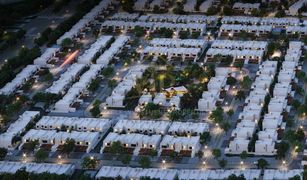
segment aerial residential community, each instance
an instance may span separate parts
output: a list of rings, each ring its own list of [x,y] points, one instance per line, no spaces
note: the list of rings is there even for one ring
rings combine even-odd
[[[106,180],[117,179],[152,180],[203,180],[207,179],[230,180],[307,180],[307,92],[307,0],[0,0],[0,180],[22,179],[31,180]]]

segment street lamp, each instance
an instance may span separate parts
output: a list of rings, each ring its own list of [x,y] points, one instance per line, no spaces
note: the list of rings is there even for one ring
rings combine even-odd
[[[60,155],[58,155],[58,164],[59,164],[63,163],[61,162],[62,156]]]
[[[26,160],[27,156],[26,153],[23,153],[23,160],[26,164]]]
[[[285,159],[284,161],[283,159],[282,164],[285,165],[286,163]]]
[[[241,169],[244,169],[244,162],[242,160],[240,163]]]
[[[282,162],[282,165],[286,171],[286,161],[284,159]]]
[[[204,169],[206,169],[206,161],[204,161],[202,162],[203,168]]]
[[[164,160],[162,160],[162,169],[165,169],[165,165],[166,161]]]

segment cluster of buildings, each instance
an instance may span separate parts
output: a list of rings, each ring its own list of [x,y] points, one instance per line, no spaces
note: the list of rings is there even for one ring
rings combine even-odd
[[[226,16],[221,19],[222,24],[219,31],[219,36],[226,37],[231,37],[235,36],[235,37],[240,35],[240,33],[245,32],[249,34],[252,34],[256,36],[265,37],[271,33],[272,31],[280,29],[285,29],[287,34],[293,34],[297,33],[304,36],[306,35],[306,29],[304,26],[300,26],[300,20],[297,18],[272,18],[268,17],[264,18],[253,17],[239,16]]]
[[[102,36],[97,39],[93,44],[91,44],[90,48],[84,51],[83,54],[78,57],[77,62],[80,64],[91,64],[94,58],[110,43],[113,37],[108,35],[106,36]]]
[[[215,25],[218,21],[218,16],[214,16],[196,15],[185,15],[165,14],[148,14],[140,15],[137,13],[130,14],[124,13],[117,13],[112,16],[111,16],[110,20],[123,21],[143,22],[159,22],[178,23],[203,23],[209,26],[211,25]]]
[[[257,36],[263,37],[267,37],[272,31],[272,29],[273,29],[271,25],[259,25],[261,26],[255,25],[250,25],[232,24],[222,24],[220,27],[219,36],[224,37],[240,37],[241,33],[246,33],[251,34]]]
[[[146,105],[149,103],[153,103],[165,108],[168,108],[168,111],[179,110],[180,110],[180,99],[184,94],[188,92],[188,91],[184,86],[181,86],[177,87],[171,87],[163,90],[165,91],[158,93],[153,96],[152,94],[146,92],[140,97],[138,105],[135,110],[138,112]]]
[[[205,170],[207,169],[200,170],[196,170],[184,169],[180,170],[172,169],[167,169],[163,168],[161,169],[153,168],[147,169],[139,168],[106,166],[102,166],[96,176],[96,179],[107,178],[115,178],[120,177],[126,179],[139,179],[147,177],[153,179],[175,179],[177,178],[181,180],[194,179],[227,179],[229,176],[234,175],[238,176],[243,175],[245,179],[249,180],[256,179],[260,179],[261,174],[261,170],[254,169],[238,170],[233,169],[225,170]],[[268,180],[279,179],[288,179],[298,175],[302,179],[302,170],[297,169],[284,171],[285,170],[273,170],[269,169],[264,171],[264,179]]]
[[[300,8],[302,8],[302,7],[307,5],[307,1],[305,0],[298,0],[298,1],[294,3],[289,7],[288,12],[289,15],[294,16],[298,15],[299,13]]]
[[[14,91],[21,87],[22,87],[22,85],[31,79],[40,68],[40,66],[36,65],[27,65],[21,72],[17,74],[15,78],[10,82],[5,85],[5,86],[0,89],[0,94],[6,95],[10,95],[10,94],[14,93]]]
[[[113,36],[102,36],[93,44],[90,49],[86,51],[83,55],[79,56],[77,64],[73,64],[70,68],[73,66],[83,67],[85,66],[89,66],[89,70],[88,70],[80,76],[79,81],[73,84],[71,88],[67,92],[65,96],[55,104],[53,111],[58,112],[74,112],[79,105],[79,104],[83,102],[82,98],[88,93],[87,89],[90,84],[100,73],[104,67],[108,65],[110,61],[121,49],[124,45],[130,38],[126,36],[119,36],[103,54],[97,58],[97,64],[91,64],[93,59],[97,56],[98,51],[107,46],[107,45],[111,40]],[[62,87],[61,89],[62,93],[65,88],[63,88],[63,82],[57,84]],[[74,79],[75,77],[73,73],[69,73],[68,77],[69,76]],[[64,75],[71,71],[67,70],[63,75]],[[53,88],[56,89],[58,88]]]
[[[120,21],[108,20],[104,22],[101,25],[102,30],[106,30],[111,27],[114,31],[132,31],[136,27],[140,27],[149,32],[156,31],[163,29],[163,28],[171,30],[176,32],[183,31],[195,32],[199,32],[202,34],[205,32],[206,28],[206,24],[192,23],[185,23],[187,24],[182,23],[178,23],[160,22],[148,22],[138,21],[134,22],[128,21]]]
[[[53,82],[53,84],[48,88],[46,90],[47,93],[58,94],[65,94],[66,91],[70,86],[73,81],[77,79],[77,78],[82,72],[86,67],[86,65],[84,64],[79,64],[75,63],[73,64],[67,68],[67,70],[62,74],[61,74],[59,79]]]
[[[245,151],[249,153],[251,152],[251,148],[249,148],[249,144],[255,133],[258,126],[258,122],[260,121],[261,115],[263,108],[265,102],[266,96],[269,96],[269,89],[274,79],[277,69],[277,61],[264,61],[260,66],[258,73],[259,74],[256,78],[251,88],[252,90],[249,95],[246,99],[246,104],[243,109],[239,116],[239,121],[236,126],[236,127],[232,132],[232,137],[230,140],[229,147],[225,149],[225,153],[230,154],[239,154]],[[260,153],[267,154],[275,154],[275,145],[272,140],[270,145],[264,144],[255,145],[255,153],[260,154]],[[270,138],[277,138],[275,136]]]
[[[100,64],[94,64],[90,66],[89,70],[82,74],[80,77],[78,82],[74,83],[64,96],[60,100],[56,102],[54,108],[53,112],[67,112],[65,113],[71,112],[75,112],[77,107],[83,102],[82,97],[86,95],[88,86],[89,86],[92,81],[98,77],[96,76],[100,73],[104,66]]]
[[[19,117],[14,123],[10,124],[9,128],[4,133],[0,134],[0,147],[10,149],[14,149],[16,144],[15,143],[13,140],[14,140],[14,138],[20,135],[25,132],[28,125],[28,124],[36,118],[38,118],[40,114],[40,112],[36,111],[26,111],[21,115]]]
[[[143,49],[141,57],[148,56],[154,56],[156,60],[157,56],[166,56],[168,60],[176,59],[179,58],[183,60],[181,61],[190,60],[196,62],[201,53],[203,52],[207,45],[207,44],[204,40],[186,39],[183,40],[181,39],[157,38],[155,38],[148,44],[151,46],[147,46]]]
[[[273,28],[286,28],[289,26],[299,26],[300,24],[300,20],[299,18],[289,17],[280,18],[272,17],[258,17],[238,16],[225,16],[221,19],[221,23],[224,24],[232,24],[251,25],[259,25],[257,26],[268,25],[273,26]]]
[[[0,161],[0,174],[8,173],[10,174],[14,174],[19,170],[24,170],[27,172],[36,174],[47,173],[61,175],[65,175],[70,176],[74,173],[75,169],[75,166],[71,164],[64,164],[44,163],[30,163],[18,162],[4,161]]]
[[[48,116],[44,116],[39,120],[34,129],[30,129],[22,138],[22,141],[19,147],[18,146],[19,150],[26,149],[28,146],[28,144],[37,141],[40,149],[53,152],[62,150],[66,142],[70,140],[74,140],[75,144],[75,152],[85,152],[89,153],[99,142],[106,133],[107,133],[111,126],[111,121],[107,119],[84,118],[70,117],[62,117]]]
[[[207,85],[208,90],[203,92],[202,94],[202,98],[198,100],[198,109],[196,110],[201,111],[210,112],[216,109],[217,104],[220,102],[221,102],[220,97],[222,97],[221,94],[221,92],[225,90],[227,78],[228,78],[230,71],[228,68],[216,68],[216,72],[215,77],[212,77],[209,81]]]
[[[281,30],[285,30],[287,35],[295,35],[306,36],[306,26],[300,23],[300,19],[296,18],[272,18],[268,17],[264,18],[253,17],[239,16],[226,16],[221,19],[222,24],[219,31],[219,36],[224,37],[240,37],[241,33],[246,33],[254,36],[261,37],[266,37],[274,31],[278,32]]]
[[[196,153],[200,150],[200,135],[204,133],[209,131],[209,127],[207,123],[178,122],[161,121],[141,120],[119,120],[113,128],[113,132],[108,134],[106,138],[104,139],[102,148],[100,153],[108,153],[110,150],[110,148],[114,142],[120,142],[126,153],[136,155],[150,155],[154,151],[160,156],[169,156],[173,153],[177,153],[181,156],[194,157]]]
[[[205,62],[209,62],[214,60],[214,57],[218,55],[222,57],[219,58],[225,58],[229,56],[233,57],[233,62],[240,61],[244,61],[245,64],[250,63],[254,63],[258,64],[262,62],[262,59],[265,54],[267,50],[268,43],[264,41],[245,41],[225,40],[214,40],[211,46],[206,53],[206,55]]]
[[[117,38],[111,45],[102,55],[97,58],[96,62],[97,64],[108,65],[111,60],[122,50],[130,39],[130,37],[128,36],[118,36]]]
[[[114,107],[121,108],[125,107],[124,102],[125,96],[136,84],[136,80],[142,78],[143,74],[147,68],[147,66],[145,65],[135,65],[129,69],[129,71],[122,80],[122,81],[118,83],[117,88],[116,86],[114,90],[113,88],[112,94],[106,99],[106,106],[109,107]]]
[[[33,63],[35,64],[33,65],[38,65],[43,67],[47,66],[48,68],[48,63],[52,60],[54,59],[57,60],[59,59],[56,57],[57,53],[61,50],[60,49],[59,47],[50,47],[48,48],[47,48],[43,54],[39,57],[35,59]]]
[[[91,11],[84,16],[68,31],[64,34],[57,40],[57,44],[60,45],[64,39],[68,38],[71,39],[77,38],[81,35],[83,37],[82,32],[88,28],[95,19],[99,17],[102,13],[107,12],[108,7],[112,4],[112,0],[102,0],[99,4],[94,7]]]
[[[239,116],[239,121],[236,128],[232,133],[232,138],[229,144],[229,147],[225,149],[225,152],[229,154],[238,154],[244,151],[257,155],[275,155],[276,151],[275,147],[281,134],[286,127],[286,123],[282,120],[287,117],[291,107],[288,105],[294,96],[294,92],[292,90],[292,85],[296,83],[295,73],[298,69],[299,61],[301,54],[302,42],[289,42],[289,48],[280,69],[277,68],[277,61],[266,61],[261,64],[257,73],[257,77],[252,85],[252,90],[246,99],[243,111]],[[255,149],[249,146],[250,142],[254,139],[256,134]],[[263,108],[267,103],[267,114],[262,115]],[[268,94],[271,88],[273,94]],[[258,126],[259,124],[259,131],[258,132]]]
[[[260,5],[260,3],[246,3],[236,2],[235,4],[234,2],[233,8],[236,12],[241,13],[247,14],[251,14],[252,11],[255,10],[259,9]]]
[[[134,7],[133,5],[134,10],[139,11],[154,11],[155,7],[159,7],[159,9],[163,9],[168,5],[167,0],[151,0],[153,1],[145,0],[136,0],[134,3]]]

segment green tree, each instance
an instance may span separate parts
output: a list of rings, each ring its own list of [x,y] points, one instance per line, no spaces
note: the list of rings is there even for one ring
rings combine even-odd
[[[73,152],[73,151],[75,147],[75,140],[73,139],[67,139],[63,145],[63,147],[62,152],[66,154],[68,157],[70,153]]]
[[[112,88],[116,87],[117,83],[118,82],[114,79],[112,79],[108,81],[108,85],[111,89]]]
[[[269,165],[267,161],[265,159],[261,158],[262,159],[258,159],[257,163],[257,167],[260,169],[264,169],[269,166]]]
[[[235,98],[236,99],[241,101],[242,100],[246,98],[245,92],[241,90],[240,90],[238,91],[237,92]]]
[[[82,164],[81,164],[83,169],[94,169],[98,166],[99,162],[96,158],[92,156],[93,157],[88,157],[88,156],[84,158],[83,159]]]
[[[230,118],[231,117],[234,115],[234,110],[233,109],[229,109],[227,112],[227,114]]]
[[[120,160],[123,164],[128,165],[130,163],[131,159],[131,155],[127,154],[123,154],[120,156]]]
[[[173,121],[181,120],[186,116],[181,112],[183,111],[178,110],[174,110],[168,113],[168,118]]]
[[[0,148],[0,160],[2,160],[6,157],[7,153],[8,152],[6,148]]]
[[[97,90],[99,88],[100,84],[100,80],[101,79],[97,78],[95,79],[90,83],[89,88],[88,86],[89,91],[93,92]]]
[[[100,110],[99,106],[93,106],[90,110],[92,116],[95,117],[99,117],[100,113],[101,113]]]
[[[223,130],[227,132],[230,128],[231,126],[232,125],[228,122],[222,122],[220,126]]]
[[[62,40],[61,45],[62,48],[67,48],[72,46],[73,44],[73,43],[72,39],[68,38],[66,38]]]
[[[227,83],[226,81],[227,84],[232,86],[235,85],[236,81],[237,82],[236,78],[235,78],[231,76],[230,75],[227,79]]]
[[[139,163],[142,168],[149,168],[151,164],[150,158],[146,156],[142,156],[141,158],[140,156]]]
[[[252,83],[252,80],[248,77],[250,76],[244,76],[242,81],[240,83],[243,89],[249,89]]]
[[[114,72],[114,68],[110,66],[109,66],[105,68],[101,71],[101,74],[107,78],[109,78]]]
[[[179,34],[179,38],[182,39],[187,39],[190,33],[187,31],[180,31]]]
[[[125,11],[131,13],[133,12],[134,2],[134,0],[121,0],[120,3],[121,8]]]
[[[44,162],[47,157],[48,157],[48,153],[45,151],[41,149],[39,149],[35,154],[35,161],[38,162]]]
[[[240,158],[243,160],[244,160],[248,157],[248,153],[245,151],[244,151],[240,154]]]
[[[101,101],[97,99],[96,99],[93,104],[92,109],[91,107],[90,111],[93,117],[99,117],[100,115],[100,110],[99,105],[100,107]]]
[[[197,155],[197,157],[201,159],[202,158],[204,154],[203,151],[199,150],[201,151],[198,151],[196,155]]]
[[[214,149],[213,148],[212,153],[215,159],[219,159],[217,158],[221,157],[221,150],[219,149]]]
[[[277,146],[277,158],[280,159],[284,158],[289,148],[289,144],[287,142],[283,141],[281,141]]]
[[[295,99],[292,103],[293,108],[297,110],[301,105],[301,102],[299,100]]]
[[[200,137],[200,143],[203,144],[208,143],[210,141],[211,137],[210,132],[205,132],[201,134]]]
[[[222,108],[221,107],[217,107],[214,111],[213,110],[209,116],[209,119],[213,121],[215,122],[213,123],[217,123],[219,124],[223,122],[224,118],[224,112]]]
[[[223,6],[223,15],[228,16],[234,15],[232,14],[234,13],[232,8],[229,6]]]
[[[223,159],[221,160],[219,160],[219,165],[221,168],[225,168],[227,164],[227,160]]]
[[[243,174],[242,174],[238,176],[234,175],[236,174],[232,174],[226,179],[229,180],[246,180],[246,179]]]
[[[123,149],[124,150],[122,146],[120,141],[116,141],[112,143],[110,147],[110,153],[114,155],[117,155],[123,153]]]

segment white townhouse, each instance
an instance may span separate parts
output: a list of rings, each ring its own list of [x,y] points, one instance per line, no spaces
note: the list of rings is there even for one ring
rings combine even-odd
[[[206,123],[202,123],[184,122],[172,122],[168,130],[168,134],[173,135],[185,135],[185,134],[189,136],[192,135],[192,136],[199,135],[200,135],[206,132],[209,132],[209,125]]]
[[[149,134],[147,135],[155,134],[159,134],[163,135],[167,133],[170,125],[170,122],[168,121],[163,121],[145,120],[119,120],[115,125],[113,128],[113,132],[118,133],[127,132],[125,133],[130,133]]]
[[[60,51],[60,48],[58,47],[49,47],[51,48],[47,48],[42,55],[34,60],[33,64],[36,65],[43,66],[47,66],[48,61],[49,61],[54,58],[55,58],[56,54]]]
[[[117,88],[116,86],[114,90],[113,88],[112,94],[106,99],[106,105],[109,107],[117,107],[122,108],[124,107],[124,103],[125,95],[135,86],[136,82],[137,79],[142,77],[143,74],[147,68],[147,66],[145,65],[136,65],[132,67],[131,67],[129,71],[122,80],[122,81],[118,83]]]
[[[78,37],[82,32],[82,31],[86,30],[97,17],[99,17],[102,12],[106,12],[104,11],[112,4],[112,0],[101,0],[99,4],[94,7],[90,12],[85,15],[68,31],[63,34],[56,42],[59,46],[61,44],[64,39],[68,38],[72,39]]]
[[[152,179],[159,179],[164,180],[173,179],[176,177],[177,173],[178,170],[172,169],[151,168],[146,169],[138,168],[127,167],[107,166],[102,166],[100,170],[98,172],[95,178],[97,180],[105,178],[116,178],[121,177],[125,179],[140,179],[143,177],[148,177]]]
[[[230,154],[239,154],[243,152],[244,151],[248,152],[248,145],[250,141],[251,140],[248,140],[244,138],[235,138],[231,141],[230,141],[229,145],[226,149],[225,147],[225,153]]]
[[[118,36],[108,49],[103,52],[103,54],[98,57],[96,61],[97,64],[108,65],[111,60],[119,53],[120,53],[130,39],[130,37],[128,36]]]
[[[283,119],[283,117],[280,112],[271,112],[266,114],[265,114],[263,119],[262,126],[263,130],[270,129],[274,129],[274,130],[278,128],[282,125]]]
[[[169,136],[171,135],[165,135],[162,140],[160,144],[160,146],[159,155],[163,156],[165,155],[169,155],[168,152],[174,151],[178,153],[183,156],[195,157],[195,154],[200,150],[201,146],[199,140],[200,142],[200,138],[199,136],[183,137]]]
[[[260,5],[260,3],[244,3],[236,2],[235,4],[234,2],[233,9],[236,11],[241,12],[245,14],[251,14],[251,11],[257,9],[259,9]]]
[[[36,124],[36,129],[49,130],[61,130],[61,128],[77,131],[84,132],[99,132],[103,134],[104,134],[110,129],[111,125],[111,120],[107,119],[95,118],[88,118],[74,117],[54,116],[43,116]]]
[[[38,65],[27,65],[26,67],[22,69],[22,71],[18,73],[12,81],[7,83],[5,86],[0,89],[0,94],[7,95],[9,95],[15,92],[18,88],[22,87],[22,85],[32,78],[35,74],[40,68],[40,66]]]
[[[304,6],[305,5],[307,5],[307,1],[305,0],[298,0],[298,1],[294,3],[289,7],[288,12],[289,15],[294,16],[298,15],[299,12],[298,12],[300,8]]]
[[[53,112],[64,112],[66,113],[71,112],[75,112],[77,107],[74,107],[75,103],[79,104],[83,103],[83,101],[80,97],[83,95],[87,95],[88,94],[87,90],[90,84],[99,74],[103,68],[105,66],[98,64],[92,64],[91,66],[90,64],[90,69],[80,76],[80,78],[78,82],[74,83],[63,98],[56,102],[54,108]]]
[[[280,179],[289,179],[294,177],[295,176],[299,176],[301,180],[302,178],[303,180],[302,174],[304,170],[303,169],[299,169],[283,170],[267,169],[265,171],[264,169],[264,174],[263,179],[269,180]]]
[[[19,117],[16,121],[12,123],[4,133],[0,134],[0,147],[9,149],[13,149],[15,148],[15,144],[13,144],[13,140],[16,135],[20,135],[21,133],[25,132],[26,128],[30,122],[36,118],[40,115],[40,112],[38,111],[26,111],[21,115],[19,115]]]
[[[47,173],[61,175],[67,175],[69,176],[73,174],[75,170],[75,166],[72,164],[63,164],[47,163],[43,163],[23,162],[3,161],[1,161],[0,164],[0,174],[6,174],[4,173],[14,174],[19,170],[25,169],[24,170],[27,172],[36,174]]]
[[[91,64],[94,58],[101,52],[102,52],[103,48],[104,48],[109,44],[113,37],[111,36],[101,36],[92,44],[91,44],[90,48],[84,51],[82,55],[81,55],[77,58],[77,62],[80,64]]]
[[[61,150],[63,145],[64,145],[67,140],[72,139],[75,141],[75,148],[77,151],[89,153],[92,149],[94,149],[97,144],[100,140],[102,135],[98,132],[84,132],[74,131],[68,132],[52,130],[40,130],[32,129],[26,133],[22,139],[22,142],[20,146],[19,145],[19,150],[23,149],[23,146],[28,143],[32,141],[38,141],[40,148],[42,148],[48,151],[54,152],[58,150]]]
[[[66,89],[69,88],[70,84],[79,76],[81,72],[86,66],[85,64],[79,64],[75,63],[73,64],[67,68],[67,70],[62,74],[58,80],[53,82],[53,83],[50,87],[46,89],[46,92],[56,94],[65,94]]]
[[[137,155],[144,149],[156,150],[158,147],[161,140],[161,135],[146,135],[133,133],[127,134],[125,134],[109,133],[105,139],[103,141],[103,145],[101,149],[101,153],[105,153],[109,151],[108,150],[112,145],[112,143],[119,141],[124,148],[127,149],[127,152],[133,154],[133,155]]]
[[[265,139],[263,140],[257,140],[255,144],[255,155],[275,155],[277,150],[275,148],[275,141],[271,139]]]

